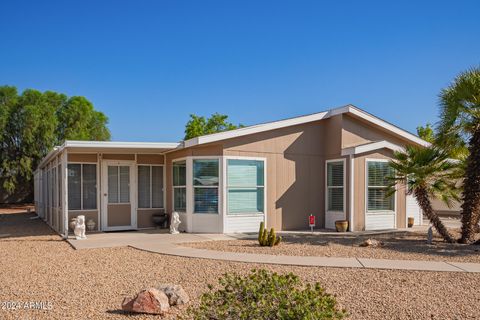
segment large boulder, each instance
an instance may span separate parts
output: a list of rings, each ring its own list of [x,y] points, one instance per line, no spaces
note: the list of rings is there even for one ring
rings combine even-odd
[[[185,304],[189,302],[189,298],[183,287],[179,285],[169,284],[162,284],[156,288],[160,291],[165,293],[169,300],[169,302],[170,306],[179,305]]]
[[[164,315],[168,312],[170,308],[169,299],[165,293],[155,288],[151,288],[140,291],[134,298],[125,298],[122,303],[122,309],[127,312],[144,313],[153,314]]]

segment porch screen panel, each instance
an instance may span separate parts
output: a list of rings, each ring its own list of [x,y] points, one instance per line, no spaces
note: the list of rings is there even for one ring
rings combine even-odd
[[[150,166],[138,166],[138,207],[141,208],[150,208],[150,197],[151,193],[150,186]]]
[[[393,169],[389,166],[388,162],[372,161],[368,161],[367,164],[368,179],[367,180],[368,187],[367,196],[368,211],[394,211],[394,196],[387,197],[387,190],[389,182],[388,177],[393,175]]]
[[[186,161],[178,161],[173,163],[173,205],[174,211],[182,212],[186,212]]]
[[[119,182],[118,167],[116,166],[108,166],[108,202],[111,203],[118,203],[119,201],[118,192]]]
[[[119,193],[120,203],[129,203],[130,201],[130,167],[128,166],[120,166],[119,169],[119,176],[120,174],[119,183]]]
[[[193,174],[194,196],[194,213],[218,213],[218,197],[219,175],[219,161],[215,159],[202,160],[193,160]]]
[[[82,194],[83,198],[83,209],[88,210],[97,209],[97,192],[96,169],[96,164],[83,164],[82,174],[83,182],[83,190]]]
[[[227,187],[228,191],[227,200],[227,204],[228,214],[257,213],[264,213],[264,162],[255,160],[227,160]]]
[[[81,208],[81,164],[68,164],[68,210],[80,210]],[[47,187],[47,194],[48,192],[47,199],[48,199],[51,192]],[[49,174],[47,177],[47,181],[49,181]]]
[[[340,212],[344,212],[344,164],[342,160],[337,162],[327,162],[327,207],[328,211]]]
[[[164,206],[163,187],[163,179],[164,181],[163,172],[163,167],[159,166],[152,166],[151,169],[151,175],[152,179],[151,183],[152,195],[152,208],[163,208]]]

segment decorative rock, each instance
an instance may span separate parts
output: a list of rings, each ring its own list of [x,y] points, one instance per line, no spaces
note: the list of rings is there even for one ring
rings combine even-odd
[[[165,293],[169,300],[169,302],[170,306],[179,305],[185,304],[189,302],[189,297],[185,291],[182,286],[178,285],[170,284],[161,284],[158,288],[158,290]]]
[[[142,313],[154,314],[161,315],[165,315],[169,311],[170,307],[169,303],[169,299],[164,292],[154,288],[150,288],[140,291],[133,299],[129,298],[125,298],[122,303],[122,310],[129,312]]]
[[[376,247],[380,247],[384,245],[385,244],[381,241],[374,239],[366,239],[362,244],[361,242],[360,247],[371,247],[375,248]]]

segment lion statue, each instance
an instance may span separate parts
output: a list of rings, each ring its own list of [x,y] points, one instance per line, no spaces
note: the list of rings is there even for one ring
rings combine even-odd
[[[75,222],[74,233],[76,240],[81,240],[86,239],[85,230],[86,230],[85,221],[85,216],[83,215],[79,215],[76,220]]]

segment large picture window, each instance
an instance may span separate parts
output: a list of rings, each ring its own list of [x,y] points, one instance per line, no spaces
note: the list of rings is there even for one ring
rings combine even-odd
[[[193,160],[193,174],[194,208],[194,213],[218,213],[218,200],[219,178],[219,161],[215,159],[201,159]]]
[[[174,211],[181,212],[186,212],[186,161],[178,161],[173,163],[173,207]]]
[[[252,160],[229,159],[227,162],[227,214],[264,213],[264,161]]]
[[[163,166],[138,165],[138,208],[164,208],[163,199]]]
[[[327,211],[336,212],[344,212],[344,195],[345,197],[344,189],[344,161],[328,161],[327,164]]]
[[[68,210],[92,210],[97,209],[97,183],[96,164],[68,164]]]
[[[388,162],[380,161],[376,161],[368,160],[367,165],[367,211],[394,211],[394,196],[386,197],[388,185],[388,181],[387,177],[393,175],[393,169],[389,166]]]

